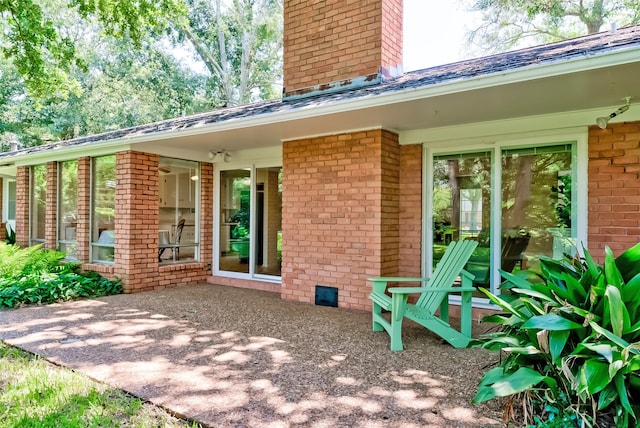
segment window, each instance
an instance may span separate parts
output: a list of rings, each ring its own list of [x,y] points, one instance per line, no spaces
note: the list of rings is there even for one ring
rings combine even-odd
[[[498,292],[499,275],[498,268],[510,272],[516,272],[521,269],[538,269],[540,256],[558,258],[566,254],[575,254],[576,231],[572,187],[575,174],[573,159],[574,144],[558,144],[538,147],[516,148],[503,147],[495,151],[433,156],[433,175],[432,204],[433,236],[432,253],[435,266],[451,240],[472,239],[478,241],[478,246],[465,269],[475,275],[475,285],[491,288],[493,292]]]
[[[31,167],[31,175],[30,179],[31,185],[30,212],[30,245],[33,245],[45,242],[46,203],[46,165],[42,164]]]
[[[198,200],[200,183],[198,162],[161,157],[159,161],[159,229],[158,233],[159,239],[158,258],[160,263],[181,263],[199,260],[199,223]]]
[[[114,155],[92,158],[91,183],[92,181],[91,194],[91,261],[101,263],[114,263],[115,224],[116,166],[116,158]]]
[[[7,226],[7,232],[15,231],[15,225],[16,203],[16,184],[15,180],[8,180],[5,178],[6,185],[5,189],[6,197],[5,195],[7,211],[4,213],[5,217],[4,221],[6,222]]]
[[[77,209],[78,196],[77,187],[77,160],[61,162],[58,165],[58,246],[59,250],[66,253],[66,259],[76,259],[76,243]]]
[[[218,270],[231,273],[244,274],[259,277],[281,277],[282,227],[282,167],[267,167],[230,170],[220,172],[219,187]]]

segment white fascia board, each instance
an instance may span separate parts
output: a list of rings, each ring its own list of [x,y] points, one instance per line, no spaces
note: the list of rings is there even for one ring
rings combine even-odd
[[[427,98],[475,90],[572,73],[631,63],[639,61],[640,47],[632,47],[609,53],[599,54],[542,65],[536,65],[475,77],[429,85],[424,87],[373,95],[365,98],[341,101],[327,104],[320,103],[316,105],[312,104],[289,111],[280,111],[204,125],[176,131],[172,130],[73,146],[73,145],[31,154],[19,155],[20,160],[16,165],[32,164],[44,161],[75,158],[83,156],[95,156],[130,149],[137,143],[154,141],[254,127],[353,111]]]
[[[609,111],[613,111],[620,106],[618,105],[601,108],[518,118],[451,126],[408,131],[401,133],[399,138],[401,145],[418,144],[433,142],[448,144],[453,141],[459,142],[472,139],[477,140],[487,136],[493,138],[500,135],[514,135],[530,132],[562,130],[578,127],[584,127],[595,124],[596,118],[604,115]],[[624,113],[624,117],[617,118],[608,123],[640,120],[640,106],[632,105],[628,111]]]
[[[118,152],[132,149],[130,145],[126,145],[122,144],[122,139],[110,140],[102,142],[90,143],[74,146],[68,146],[27,154],[18,155],[14,158],[16,167],[21,166],[35,165],[55,161],[62,161],[78,159],[84,157],[96,157],[114,154]]]

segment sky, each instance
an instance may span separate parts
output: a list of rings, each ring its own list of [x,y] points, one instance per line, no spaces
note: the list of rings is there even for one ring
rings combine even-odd
[[[405,72],[453,62],[469,57],[465,48],[466,32],[474,27],[474,23],[480,22],[478,14],[469,12],[463,9],[460,1],[452,0],[404,0],[404,40],[403,67]]]

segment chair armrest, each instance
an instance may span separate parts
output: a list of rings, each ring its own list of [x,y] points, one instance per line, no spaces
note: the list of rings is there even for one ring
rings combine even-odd
[[[392,295],[397,294],[404,294],[427,293],[452,293],[461,292],[476,291],[476,287],[464,287],[461,286],[457,287],[452,287],[432,289],[427,288],[423,287],[393,287],[388,290]]]
[[[418,282],[427,283],[429,279],[427,278],[405,277],[373,277],[368,279],[372,284],[374,293],[385,293],[387,286],[388,282]]]
[[[410,277],[371,277],[373,278],[368,278],[369,281],[374,282],[428,282],[430,278]]]

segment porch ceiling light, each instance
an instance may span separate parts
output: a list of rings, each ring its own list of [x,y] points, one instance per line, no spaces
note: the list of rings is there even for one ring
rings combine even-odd
[[[225,150],[220,150],[216,151],[210,151],[208,154],[209,159],[213,162],[217,159],[228,163],[231,159],[231,154]]]
[[[597,125],[602,129],[606,128],[609,121],[613,118],[625,112],[629,109],[630,105],[630,101],[631,97],[625,97],[626,104],[622,106],[608,116],[606,117],[598,117],[596,120]]]

